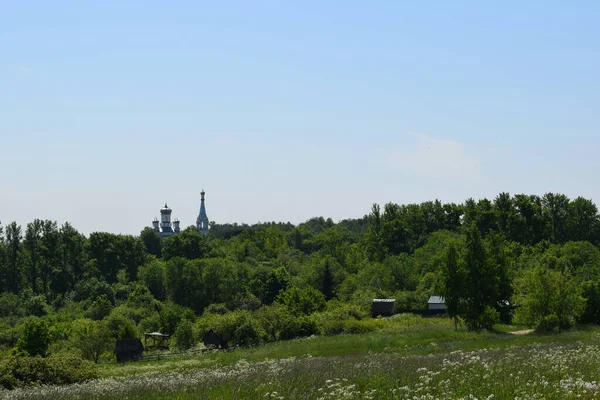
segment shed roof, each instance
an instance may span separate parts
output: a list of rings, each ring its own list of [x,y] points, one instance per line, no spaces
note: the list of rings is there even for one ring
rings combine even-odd
[[[444,297],[440,296],[430,296],[429,301],[428,299],[428,304],[444,304],[445,302],[445,301]]]
[[[373,303],[392,303],[396,301],[395,299],[373,299]]]
[[[169,335],[168,334],[164,334],[159,332],[153,332],[151,333],[145,333],[145,336],[148,337],[169,337]]]

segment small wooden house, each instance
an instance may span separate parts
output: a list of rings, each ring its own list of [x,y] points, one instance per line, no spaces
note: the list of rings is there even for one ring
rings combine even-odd
[[[378,316],[384,316],[388,317],[393,315],[395,306],[395,299],[373,299],[371,310],[372,312],[372,317],[374,318]]]
[[[444,310],[446,309],[445,300],[443,297],[439,296],[430,296],[429,301],[428,299],[427,309],[430,310]]]
[[[227,343],[222,339],[211,329],[204,335],[203,340],[204,346],[208,349],[223,349],[227,348]]]
[[[121,339],[116,341],[115,346],[115,353],[117,361],[120,363],[128,361],[134,361],[141,360],[143,356],[143,351],[144,349],[141,340],[138,338],[128,338],[126,339]]]

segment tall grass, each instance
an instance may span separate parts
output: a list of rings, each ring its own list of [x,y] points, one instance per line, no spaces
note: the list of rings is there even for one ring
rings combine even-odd
[[[321,337],[277,343],[255,348],[209,354],[200,357],[155,363],[133,363],[122,366],[104,366],[100,368],[103,379],[64,387],[45,387],[0,393],[0,397],[11,399],[114,399],[118,398],[141,399],[368,399],[571,399],[600,399],[600,330],[596,328],[575,331],[555,336],[528,335],[511,337],[492,333],[456,332],[447,320],[403,320],[401,316],[398,321],[388,320],[380,331],[363,334]]]

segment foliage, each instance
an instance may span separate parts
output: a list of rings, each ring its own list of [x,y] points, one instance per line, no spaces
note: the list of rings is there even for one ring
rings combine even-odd
[[[210,235],[200,235],[193,227],[164,240],[150,228],[143,229],[138,236],[96,232],[84,236],[69,224],[37,219],[21,227],[16,222],[0,226],[0,352],[4,354],[29,352],[50,355],[64,351],[79,352],[90,360],[100,360],[103,345],[118,338],[137,337],[143,332],[158,331],[174,335],[179,328],[192,324],[197,341],[206,329],[217,328],[235,347],[315,335],[365,332],[390,327],[386,321],[369,319],[369,309],[373,298],[396,298],[396,313],[425,309],[429,295],[444,295],[449,315],[472,329],[490,328],[499,316],[505,322],[512,318],[542,330],[564,329],[576,323],[600,324],[600,219],[596,205],[589,200],[549,192],[543,196],[501,193],[493,199],[468,199],[460,204],[429,201],[418,204],[374,204],[364,217],[337,222],[325,217],[316,217],[299,224],[267,222],[251,225],[213,223]],[[29,317],[40,323],[41,335],[26,333],[35,331]],[[408,321],[404,315],[388,321],[393,325]],[[97,351],[87,349],[95,342]]]
[[[193,329],[193,324],[188,320],[183,320],[178,325],[173,336],[175,343],[175,347],[180,350],[186,350],[191,348],[195,345],[195,341]]]
[[[84,382],[98,377],[98,372],[94,369],[92,364],[73,355],[62,354],[60,355],[53,355],[47,358],[35,357],[13,356],[0,363],[0,387],[7,389],[13,389],[27,385],[63,385]]]
[[[586,300],[582,295],[582,287],[568,272],[548,269],[539,266],[524,271],[516,284],[517,291],[516,301],[520,306],[516,312],[516,320],[520,323],[535,327],[539,330],[546,331],[551,330],[555,327],[563,328],[571,326],[577,317],[584,313]]]
[[[47,352],[50,342],[50,332],[48,323],[44,320],[35,317],[31,317],[25,321],[22,330],[22,334],[18,341],[16,346],[18,349],[31,356],[45,356]]]
[[[293,313],[297,315],[309,315],[322,310],[325,308],[325,296],[319,291],[311,287],[302,288],[296,287],[292,287],[278,296],[277,300],[288,308]]]
[[[82,319],[73,322],[72,326],[75,344],[77,348],[81,351],[83,358],[98,363],[100,356],[114,345],[114,340],[111,331],[105,322]]]

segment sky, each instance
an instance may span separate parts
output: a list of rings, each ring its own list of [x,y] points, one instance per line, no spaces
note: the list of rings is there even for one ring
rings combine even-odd
[[[220,223],[272,221],[299,223],[316,216],[330,217],[335,221],[367,215],[373,203],[462,202],[468,198],[494,198],[499,192],[541,194],[552,191],[599,201],[600,139],[600,1],[526,1],[278,1],[16,1],[0,0],[0,222],[25,224],[37,218],[68,222],[85,234],[97,231],[137,234],[155,218],[166,201],[184,227],[194,224],[200,207],[200,190],[205,189],[208,218]]]

